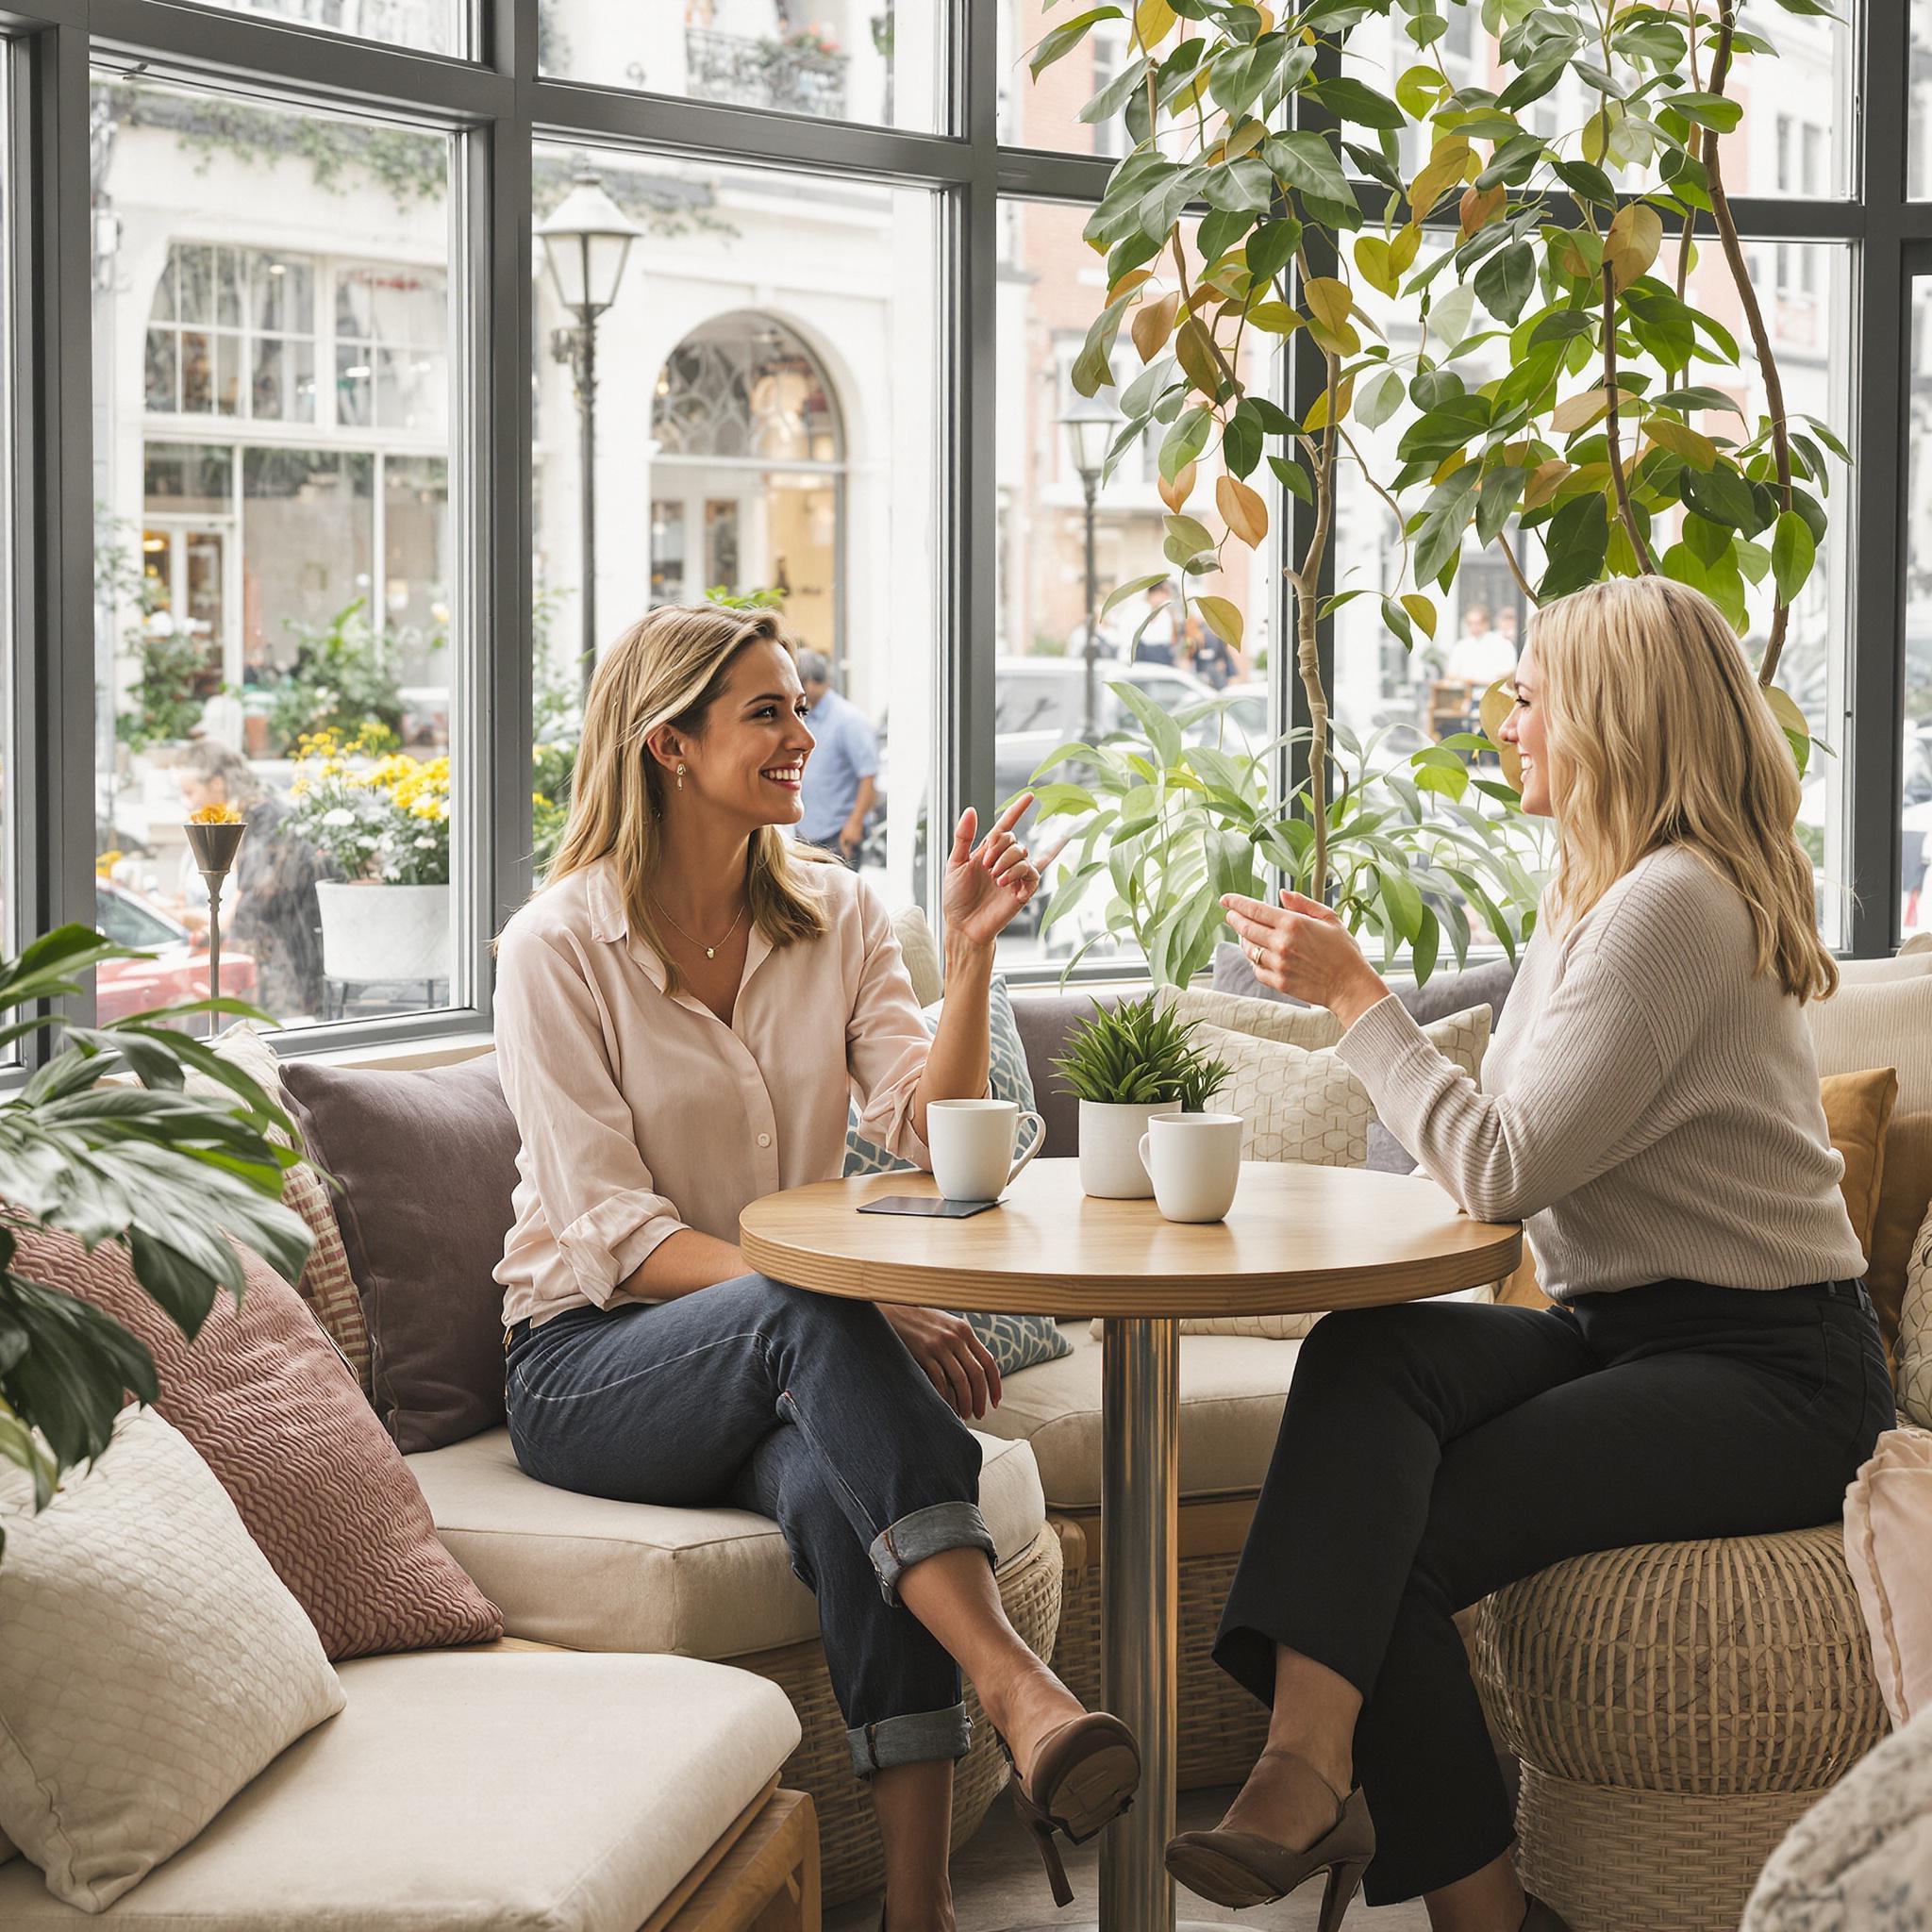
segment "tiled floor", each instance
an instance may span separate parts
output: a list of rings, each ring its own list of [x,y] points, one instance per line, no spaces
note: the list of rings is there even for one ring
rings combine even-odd
[[[1009,1932],[1009,1928],[1050,1925],[1057,1918],[1071,1926],[1096,1917],[1098,1845],[1092,1843],[1067,1853],[1068,1873],[1076,1892],[1074,1905],[1057,1916],[1038,1857],[1017,1825],[1006,1797],[997,1799],[982,1828],[954,1858],[953,1878],[959,1932]],[[1312,1881],[1298,1893],[1275,1906],[1236,1914],[1182,1891],[1178,1897],[1177,1917],[1185,1922],[1234,1924],[1256,1932],[1308,1932],[1315,1924],[1323,1887]],[[1348,1915],[1348,1926],[1366,1932],[1425,1932],[1427,1919],[1419,1902],[1373,1912],[1358,1902]],[[1216,1824],[1233,1791],[1204,1789],[1180,1794],[1179,1824],[1185,1829]],[[876,1898],[853,1902],[826,1915],[826,1932],[874,1932],[879,1920]]]

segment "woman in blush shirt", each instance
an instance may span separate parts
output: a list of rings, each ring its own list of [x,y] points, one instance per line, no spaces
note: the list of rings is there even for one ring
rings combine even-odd
[[[503,1261],[509,1426],[520,1464],[538,1479],[587,1493],[682,1507],[736,1503],[777,1519],[796,1572],[818,1594],[824,1648],[858,1775],[870,1779],[887,1858],[886,1924],[950,1927],[947,1857],[953,1763],[967,1751],[962,1667],[1016,1764],[1015,1798],[1063,1895],[1054,1828],[1088,1838],[1127,1807],[1139,1779],[1139,1751],[1124,1725],[1081,1707],[1005,1619],[992,1573],[993,1543],[976,1506],[980,1449],[964,1424],[999,1400],[999,1370],[965,1322],[948,1312],[819,1297],[751,1273],[736,1242],[740,1211],[756,1197],[841,1174],[852,1096],[865,1137],[923,1166],[927,1103],[988,1091],[990,980],[996,937],[1039,888],[1039,873],[1012,833],[1023,799],[978,843],[970,808],[954,837],[943,880],[947,995],[937,1037],[928,1037],[885,910],[853,872],[810,858],[780,830],[800,819],[800,778],[813,744],[792,646],[772,614],[703,606],[653,610],[599,664],[588,701],[568,825],[546,884],[508,923],[498,948],[497,1041],[504,1089],[522,1133],[514,1221]]]

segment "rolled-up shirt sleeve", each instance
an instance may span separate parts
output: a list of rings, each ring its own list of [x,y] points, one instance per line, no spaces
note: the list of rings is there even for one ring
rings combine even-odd
[[[847,1063],[858,1109],[858,1131],[862,1138],[922,1168],[930,1168],[929,1149],[912,1125],[912,1107],[927,1064],[932,1042],[888,914],[876,895],[861,884],[858,891],[863,947],[860,975],[847,1024]]]
[[[521,1137],[520,1167],[536,1191],[545,1218],[583,1295],[599,1307],[608,1306],[618,1289],[665,1239],[686,1226],[675,1203],[658,1191],[637,1144],[631,1112],[617,1082],[597,995],[566,942],[511,929],[499,949],[495,1032],[501,1083]]]

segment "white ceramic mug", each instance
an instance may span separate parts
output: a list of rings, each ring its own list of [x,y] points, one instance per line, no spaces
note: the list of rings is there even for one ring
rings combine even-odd
[[[1210,1223],[1222,1220],[1233,1203],[1239,1182],[1244,1124],[1241,1116],[1217,1113],[1173,1112],[1155,1115],[1140,1143],[1140,1153],[1151,1177],[1158,1205],[1164,1218],[1178,1223]]]
[[[1045,1138],[1044,1122],[1038,1113],[1022,1110],[1015,1103],[990,1098],[940,1100],[927,1103],[926,1137],[935,1178],[944,1198],[960,1201],[996,1200],[1038,1152]],[[1024,1154],[1014,1159],[1023,1123],[1032,1123],[1033,1138]]]

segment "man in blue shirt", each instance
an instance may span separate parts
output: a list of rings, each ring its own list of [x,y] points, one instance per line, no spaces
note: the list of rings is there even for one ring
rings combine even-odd
[[[862,712],[830,687],[830,663],[824,654],[808,647],[798,652],[798,669],[809,708],[808,722],[817,745],[806,764],[803,786],[803,815],[798,833],[803,840],[838,854],[846,864],[856,869],[867,820],[875,801],[878,760],[875,734]]]

